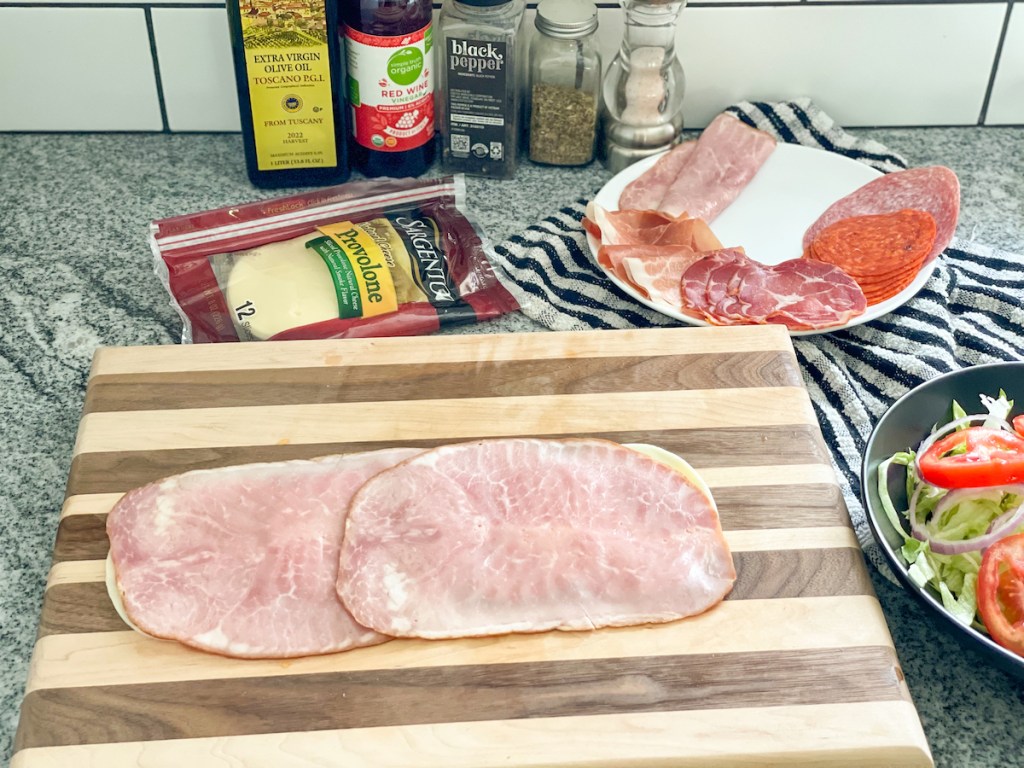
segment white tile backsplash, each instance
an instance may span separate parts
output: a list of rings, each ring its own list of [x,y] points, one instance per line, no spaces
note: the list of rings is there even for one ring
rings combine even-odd
[[[173,131],[236,131],[241,130],[227,15],[224,9],[203,9],[153,8],[152,14],[157,52],[169,127]]]
[[[1024,124],[1024,4],[1018,3],[1013,6],[1012,13],[1003,45],[1002,52],[988,109],[986,124]]]
[[[843,126],[877,126],[975,124],[979,117],[1003,20],[1004,6],[991,4],[902,5],[876,4],[860,6],[689,8],[683,11],[678,52],[687,75],[686,120],[691,127],[703,126],[724,107],[738,100],[785,100],[807,95]]]
[[[163,127],[144,9],[135,8],[56,8],[0,7],[0,131],[160,131]]]
[[[700,128],[726,105],[742,99],[773,100],[809,96],[844,126],[970,125],[978,122],[1009,0],[970,2],[931,0],[915,2],[812,0],[696,0],[681,14],[677,38],[679,54],[687,74],[686,126]],[[145,6],[151,16],[168,129],[174,131],[236,131],[240,125],[224,5],[200,0],[61,0],[58,7],[45,7],[50,0],[19,0],[23,7],[0,7],[0,104],[18,106],[0,108],[0,130],[106,131],[163,129],[144,7],[121,7],[128,3]],[[1002,52],[1002,61],[989,104],[988,123],[1024,123],[1024,0],[1019,0]],[[606,66],[619,49],[624,15],[617,3],[601,2],[598,38]],[[47,47],[66,54],[41,60],[36,55],[40,31],[45,28]],[[30,57],[36,61],[27,84],[17,63]],[[529,10],[526,29],[533,33],[533,9]]]

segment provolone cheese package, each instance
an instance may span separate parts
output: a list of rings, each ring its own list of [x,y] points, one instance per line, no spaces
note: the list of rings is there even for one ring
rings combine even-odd
[[[444,326],[483,321],[519,309],[515,299],[499,284],[487,256],[489,250],[482,231],[466,213],[464,180],[460,175],[435,179],[380,179],[359,181],[298,195],[154,221],[150,241],[157,271],[184,322],[182,340],[186,343],[416,335],[430,333]]]

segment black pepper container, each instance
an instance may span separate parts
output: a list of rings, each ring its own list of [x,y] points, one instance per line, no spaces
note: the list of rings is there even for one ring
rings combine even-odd
[[[530,44],[529,65],[529,159],[538,163],[563,166],[583,165],[593,161],[596,145],[602,72],[600,56],[595,37],[598,24],[598,7],[590,0],[542,0],[538,5],[535,21],[536,31]]]
[[[445,172],[511,179],[516,171],[522,108],[522,84],[526,73],[524,63],[526,44],[522,32],[526,3],[522,0],[445,0],[438,21],[438,62],[439,84],[437,96],[442,167]]]

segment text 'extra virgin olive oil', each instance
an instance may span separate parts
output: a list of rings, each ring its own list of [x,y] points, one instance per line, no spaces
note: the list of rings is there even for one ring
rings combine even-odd
[[[339,35],[336,0],[226,0],[234,60],[246,164],[250,181],[258,187],[320,186],[344,182],[350,175],[343,107],[341,46]]]
[[[434,111],[434,63],[431,0],[341,0],[341,20],[343,24],[347,67],[346,84],[352,134],[351,150],[353,166],[367,176],[419,176],[425,172],[434,159],[435,130]]]

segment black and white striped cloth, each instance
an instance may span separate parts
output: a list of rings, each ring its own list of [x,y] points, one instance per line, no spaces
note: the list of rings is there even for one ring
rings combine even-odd
[[[860,499],[859,473],[863,451],[872,427],[888,406],[911,388],[944,372],[986,362],[1024,359],[1024,257],[987,248],[955,239],[940,258],[936,271],[920,293],[896,311],[868,323],[837,332],[793,338],[798,360],[859,538],[870,560],[889,576],[870,534]],[[671,326],[682,324],[641,305],[610,283],[592,260],[581,223],[586,201],[580,200],[497,247],[499,272],[527,316],[554,331]],[[745,122],[776,136],[779,140],[836,151],[885,172],[908,167],[905,160],[878,142],[850,135],[807,100],[782,103],[740,103],[727,109]]]

